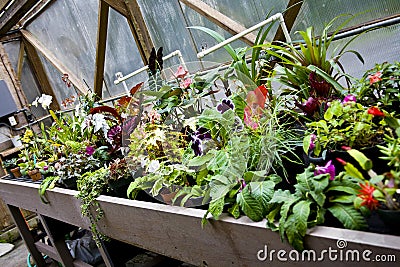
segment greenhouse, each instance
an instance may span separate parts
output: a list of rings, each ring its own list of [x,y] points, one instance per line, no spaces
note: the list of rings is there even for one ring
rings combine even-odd
[[[399,266],[400,257],[400,0],[394,0],[278,0],[0,0],[0,264],[6,267],[85,266],[127,267],[160,266],[331,266]]]

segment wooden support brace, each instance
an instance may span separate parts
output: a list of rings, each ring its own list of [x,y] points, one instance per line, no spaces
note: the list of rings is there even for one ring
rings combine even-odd
[[[109,11],[109,5],[103,1],[99,1],[98,24],[96,55],[95,77],[94,80],[94,93],[102,99],[102,91],[104,75],[105,56],[106,52],[107,34],[108,23]]]
[[[243,31],[247,28],[232,19],[221,13],[205,3],[200,0],[179,0],[183,3],[198,13],[217,25],[230,33],[234,35]],[[257,36],[251,33],[241,38],[240,39],[250,46],[254,45]]]
[[[84,85],[82,81],[75,76],[73,72],[66,67],[58,58],[53,54],[35,37],[29,31],[25,30],[21,30],[24,39],[32,45],[38,51],[62,74],[66,73],[69,75],[69,79],[71,82],[81,93],[86,94],[87,92],[86,86]]]
[[[135,39],[138,48],[143,61],[144,65],[148,65],[148,59],[150,56],[151,51],[154,46],[150,34],[148,30],[142,14],[139,6],[136,0],[124,0],[127,9],[129,14],[127,18],[133,35]]]
[[[298,14],[304,1],[302,0],[290,0],[287,6],[287,10],[283,14],[286,26],[289,33],[290,33],[295,21]],[[278,27],[278,29],[275,35],[274,40],[275,41],[285,41],[285,37],[281,27]]]
[[[42,93],[53,96],[52,104],[51,102],[50,107],[53,110],[60,110],[60,106],[53,89],[51,85],[45,70],[40,58],[36,50],[32,45],[32,44],[28,42],[24,39],[22,46],[24,46],[30,64],[40,86]],[[20,75],[21,69],[18,69],[18,75]],[[19,61],[19,68],[23,67],[22,66]]]

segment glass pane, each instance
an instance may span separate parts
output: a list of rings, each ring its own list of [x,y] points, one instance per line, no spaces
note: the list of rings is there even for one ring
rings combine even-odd
[[[94,75],[96,38],[97,36],[97,24],[98,0],[89,0],[85,1],[75,0],[58,0],[51,4],[46,10],[30,24],[26,28],[44,45],[72,72],[80,79],[85,79],[89,86],[93,87]]]
[[[293,28],[292,33],[299,30],[304,30],[308,27],[313,26],[318,34],[327,22],[335,17],[342,14],[357,14],[362,12],[362,14],[353,19],[347,26],[351,26],[358,25],[364,22],[370,21],[392,15],[400,13],[400,6],[398,0],[368,0],[358,1],[336,0],[308,0],[303,2],[302,7],[297,17]],[[338,23],[331,28],[334,30]],[[343,23],[343,20],[339,21]]]
[[[348,49],[357,51],[363,56],[365,63],[364,65],[357,59],[355,55],[349,53],[342,58],[342,62],[345,67],[347,73],[355,77],[360,78],[364,72],[372,68],[377,63],[400,61],[400,56],[399,52],[400,48],[399,38],[400,34],[400,23],[389,27],[383,28],[366,33],[360,36],[349,45]],[[349,41],[350,37],[345,39],[336,41],[333,45],[334,46],[341,44],[340,48],[345,42]],[[381,49],[386,46],[389,49]]]
[[[125,86],[123,82],[115,86],[114,81],[116,78],[115,74],[120,71],[124,76],[144,66],[143,62],[130,28],[125,17],[124,17],[112,9],[110,9],[107,37],[106,56],[104,78],[106,85],[103,91],[103,97],[113,96],[124,93],[138,83],[147,80],[147,76],[146,72],[143,72],[125,81]]]
[[[14,41],[5,43],[1,44],[3,45],[11,63],[13,67],[15,72],[16,72],[18,63],[18,59],[20,47],[20,41]]]

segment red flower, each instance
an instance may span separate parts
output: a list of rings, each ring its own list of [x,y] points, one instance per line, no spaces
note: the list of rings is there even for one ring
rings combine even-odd
[[[380,72],[376,72],[375,74],[371,75],[370,75],[366,78],[369,79],[370,83],[370,85],[371,85],[382,80],[382,77],[381,79],[382,73]]]
[[[363,201],[361,204],[361,206],[366,206],[371,210],[373,210],[377,208],[379,203],[378,200],[375,199],[373,195],[373,193],[375,190],[376,189],[367,182],[364,184],[359,184],[361,188],[359,191],[359,193],[357,196],[361,198]]]
[[[368,110],[368,114],[373,114],[371,115],[378,117],[382,117],[386,115],[377,107],[373,107],[375,106],[371,107]]]

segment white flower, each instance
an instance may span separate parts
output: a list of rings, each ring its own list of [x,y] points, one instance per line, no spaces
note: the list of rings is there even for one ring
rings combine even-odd
[[[94,131],[95,133],[101,129],[106,130],[110,129],[109,128],[109,127],[106,120],[105,121],[105,116],[102,114],[97,113],[93,115],[92,120],[94,127]]]
[[[30,104],[36,107],[38,106],[38,103],[39,97],[35,97],[37,98]]]
[[[52,96],[44,94],[43,93],[40,97],[36,97],[36,99],[30,104],[37,107],[39,103],[42,107],[44,109],[50,108],[49,107],[52,102]]]
[[[160,168],[160,164],[158,160],[151,160],[147,170],[150,173],[154,173]]]
[[[50,105],[52,102],[52,96],[44,94],[41,94],[43,95],[39,98],[38,102],[41,103],[42,107],[45,109],[47,109]]]

